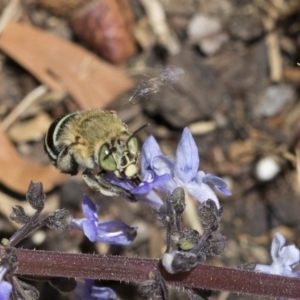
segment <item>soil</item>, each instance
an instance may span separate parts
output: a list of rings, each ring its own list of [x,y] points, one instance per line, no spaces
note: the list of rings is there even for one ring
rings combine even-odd
[[[114,21],[90,25],[83,22],[75,26],[82,26],[79,37],[72,25],[72,18],[88,1],[66,1],[26,0],[21,7],[21,13],[17,21],[29,24],[90,51],[113,68],[113,72],[122,72],[126,77],[135,82],[130,89],[110,99],[104,108],[99,97],[99,108],[116,110],[123,121],[132,132],[147,123],[151,124],[137,135],[141,145],[151,133],[157,140],[164,154],[175,157],[176,148],[184,127],[189,127],[198,147],[202,170],[225,179],[233,195],[229,197],[217,194],[224,209],[220,231],[227,236],[227,247],[222,255],[208,258],[207,263],[220,266],[235,267],[247,262],[271,263],[270,248],[273,234],[280,231],[289,243],[293,243],[300,249],[300,164],[300,104],[299,100],[300,74],[300,33],[299,18],[300,2],[296,0],[266,1],[215,0],[209,1],[175,0],[159,0],[167,31],[159,33],[152,19],[151,10],[157,15],[154,5],[147,8],[140,0],[120,1],[126,3],[126,8],[117,13],[108,4],[108,14]],[[89,189],[79,175],[65,177],[60,182],[50,183],[47,192],[48,201],[55,207],[63,207],[70,210],[74,216],[82,216],[81,209],[82,194],[87,193],[100,205],[99,218],[106,220],[120,220],[130,225],[139,227],[137,239],[128,247],[121,247],[90,243],[80,232],[42,229],[24,240],[19,246],[33,249],[135,256],[160,258],[165,249],[165,230],[147,206],[140,203],[130,203],[123,199],[104,196]],[[86,108],[76,99],[76,91],[70,89],[56,90],[49,86],[46,99],[36,100],[25,109],[21,107],[27,94],[45,82],[2,47],[0,38],[0,100],[0,117],[3,122],[19,107],[21,112],[4,131],[6,136],[22,159],[43,166],[50,163],[43,149],[43,137],[52,121],[61,115]],[[23,205],[25,199],[17,180],[8,185],[5,177],[6,169],[0,175],[0,197],[7,200],[5,205]],[[100,282],[101,285],[110,286],[117,292],[119,299],[142,299],[137,293],[137,286],[128,283]],[[9,219],[7,211],[0,207],[0,238],[9,238],[17,228]],[[37,287],[41,294],[40,299],[71,299],[66,295],[62,296],[48,284],[37,283]],[[270,158],[279,169],[273,174],[269,167],[265,167],[268,179],[262,179],[257,166],[266,158]],[[88,34],[89,29],[92,33],[101,32],[103,36],[112,32],[116,34],[117,39],[98,41],[97,47]],[[214,291],[210,299],[251,299],[253,297]],[[170,299],[188,299],[184,293],[171,290]],[[200,17],[201,25],[191,30],[191,20]],[[123,47],[131,50],[115,55],[115,47]],[[194,226],[188,214],[184,219],[184,224],[190,227]],[[11,161],[11,167],[18,173],[20,167]],[[99,1],[99,10],[103,9],[103,1]],[[122,85],[122,77],[118,81],[112,83]],[[2,9],[0,24],[4,13]],[[69,54],[61,52],[62,57]]]

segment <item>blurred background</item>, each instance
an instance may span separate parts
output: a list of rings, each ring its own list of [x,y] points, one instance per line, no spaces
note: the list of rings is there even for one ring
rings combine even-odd
[[[220,231],[228,237],[226,251],[219,257],[208,258],[207,264],[234,267],[246,262],[270,263],[270,245],[274,232],[281,232],[289,241],[300,248],[300,104],[299,100],[300,68],[300,2],[296,0],[103,0],[0,0],[0,193],[0,238],[9,238],[19,226],[8,218],[13,205],[22,205],[28,213],[30,208],[24,197],[30,181],[42,181],[47,195],[46,214],[60,207],[68,208],[77,218],[81,216],[82,193],[88,193],[100,206],[100,218],[104,220],[121,220],[132,226],[138,226],[138,236],[130,247],[120,247],[91,243],[78,231],[59,232],[43,228],[21,243],[23,248],[160,258],[165,249],[165,231],[155,219],[149,207],[139,203],[133,204],[121,199],[109,198],[89,190],[79,175],[73,177],[61,174],[51,165],[43,149],[43,138],[53,120],[69,112],[92,108],[114,109],[132,132],[147,123],[152,124],[139,134],[141,144],[151,134],[155,136],[165,154],[174,157],[177,145],[184,127],[189,126],[199,148],[201,170],[224,178],[232,192],[231,198],[218,195],[224,210]],[[120,299],[141,299],[134,284],[106,282],[101,284],[114,288]],[[195,229],[202,228],[195,214],[197,202],[188,200],[190,208],[184,215],[184,224]],[[40,299],[70,299],[68,295],[62,296],[47,284],[38,283],[37,287],[41,293]],[[246,296],[214,292],[210,299],[253,299]],[[171,299],[187,299],[183,293],[171,291]]]

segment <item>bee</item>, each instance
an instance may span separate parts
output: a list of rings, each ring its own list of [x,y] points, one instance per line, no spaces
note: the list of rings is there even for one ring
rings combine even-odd
[[[129,179],[134,185],[138,185],[140,181],[137,174],[138,170],[137,166],[139,156],[138,145],[136,134],[145,127],[149,125],[147,124],[132,133],[128,130],[127,125],[122,122],[114,111],[110,111],[97,109],[92,109],[86,111],[76,112],[68,114],[57,119],[52,123],[45,137],[44,144],[44,148],[51,161],[61,172],[73,175],[77,174],[80,168],[85,168],[82,176],[84,180],[91,189],[98,191],[105,195],[112,196],[124,196],[132,201],[137,201],[132,194],[128,191],[109,182],[105,176],[108,172],[114,173],[115,176],[122,179]],[[135,99],[157,93],[163,85],[171,85],[177,82],[184,72],[181,68],[169,66],[162,70],[160,76],[141,81],[139,85],[128,102],[134,103]],[[94,175],[95,167],[100,167],[100,172]]]
[[[138,169],[137,165],[139,156],[138,143],[135,134],[128,131],[127,125],[122,122],[114,111],[95,109],[81,111],[68,114],[57,119],[52,123],[45,137],[44,144],[44,148],[51,161],[61,172],[73,175],[77,174],[80,168],[85,168],[82,177],[89,187],[105,195],[112,196],[123,195],[133,201],[135,201],[130,192],[107,181],[104,176],[106,172],[112,172],[119,178],[126,178],[132,180],[138,179],[137,175]],[[97,166],[100,168],[100,173],[94,176],[94,171]]]

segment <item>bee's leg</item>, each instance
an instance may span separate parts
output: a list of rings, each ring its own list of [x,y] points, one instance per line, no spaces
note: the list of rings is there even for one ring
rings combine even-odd
[[[135,185],[136,186],[137,186],[142,182],[141,179],[137,176],[131,179],[131,180]]]
[[[77,174],[78,172],[79,165],[78,164],[74,158],[73,153],[72,155],[69,151],[69,147],[65,147],[59,154],[57,158],[56,165],[63,173],[71,174],[72,176]]]
[[[130,192],[131,191],[126,190],[123,188],[113,184],[107,181],[103,175],[103,173],[100,173],[95,176],[95,177],[102,189],[105,189],[105,192],[103,194],[110,196],[121,196],[126,198],[133,202],[135,202],[137,201],[134,197]]]
[[[109,182],[104,178],[103,174],[100,173],[94,176],[90,170],[86,170],[83,174],[82,176],[87,185],[92,189],[100,192],[104,195],[109,196],[122,196],[129,200],[133,202],[137,201],[132,194],[128,191],[118,186],[114,185]]]
[[[95,178],[94,177],[92,170],[88,169],[87,169],[83,172],[82,177],[85,182],[92,190],[96,191],[100,191],[102,194],[101,188],[99,184]]]

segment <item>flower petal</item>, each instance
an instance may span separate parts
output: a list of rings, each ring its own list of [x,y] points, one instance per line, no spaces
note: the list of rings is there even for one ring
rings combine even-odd
[[[91,242],[95,242],[97,237],[97,229],[96,222],[92,220],[88,219],[87,219],[82,222],[82,229],[85,235]]]
[[[150,192],[153,188],[157,186],[162,185],[171,179],[172,179],[171,175],[169,174],[163,174],[165,175],[157,176],[148,181],[144,181],[137,187],[131,190],[131,193],[134,194],[145,194]]]
[[[89,219],[98,220],[97,212],[97,208],[92,200],[85,194],[84,195],[84,199],[82,205],[82,209],[85,216]]]
[[[154,137],[151,134],[144,143],[142,149],[141,168],[142,176],[145,177],[149,169],[151,169],[152,162],[153,158],[159,155],[162,155],[162,153],[158,144]]]
[[[286,243],[286,239],[280,233],[276,232],[273,237],[271,248],[271,255],[274,263],[275,262],[279,262],[280,260],[280,253],[282,248],[285,244]]]
[[[12,290],[12,286],[9,282],[3,281],[1,282],[0,283],[0,300],[8,300]]]
[[[259,271],[276,275],[289,276],[293,276],[293,277],[297,276],[296,272],[292,272],[295,265],[299,263],[300,257],[300,253],[298,249],[293,245],[285,246],[286,240],[280,233],[275,233],[272,241],[271,250],[271,254],[273,261],[270,266],[262,265],[258,265],[255,267],[255,271]]]
[[[71,223],[70,225],[70,229],[71,228],[83,231],[83,222],[88,219],[85,218],[77,219],[74,218]]]
[[[225,181],[221,178],[211,174],[206,174],[203,179],[203,182],[206,183],[210,182],[210,183],[214,185],[216,189],[223,193],[223,194],[227,196],[231,196],[232,195],[230,191],[227,189],[227,185]]]
[[[103,287],[93,286],[92,289],[91,295],[93,300],[115,300],[117,299],[117,295],[112,289],[107,287]]]
[[[272,274],[272,267],[268,265],[258,264],[256,264],[254,271],[260,272],[268,274]]]
[[[140,201],[146,204],[151,206],[152,209],[159,210],[159,209],[163,204],[163,202],[159,196],[152,190],[149,193],[145,194],[136,194],[135,197]]]
[[[85,279],[84,283],[80,281],[77,281],[77,285],[75,290],[73,291],[72,300],[116,300],[117,296],[115,292],[111,289],[107,287],[102,287],[94,286],[94,284],[95,280],[89,279]]]
[[[163,155],[159,155],[159,156],[154,157],[152,163],[152,170],[155,174],[156,176],[160,176],[168,174],[172,177],[174,177],[174,167],[175,161],[172,159],[168,157]],[[174,180],[167,180],[164,184],[160,185],[158,185],[154,188],[162,193],[168,194],[169,193],[173,191],[178,186]]]
[[[208,200],[209,199],[213,200],[216,204],[217,208],[220,208],[220,205],[217,197],[214,192],[210,187],[210,186],[204,183],[200,184],[194,181],[194,182],[186,184],[187,185],[181,186],[184,187],[187,191],[188,193],[201,203],[202,203]]]
[[[271,249],[271,255],[273,260],[273,264],[281,265],[282,269],[286,269],[291,271],[293,266],[299,263],[300,257],[300,253],[298,249],[293,245],[285,246],[286,242],[286,239],[278,232],[274,234]]]
[[[135,227],[131,227],[124,223],[119,221],[108,221],[106,222],[99,222],[97,226],[97,239],[95,239],[99,242],[103,242],[109,244],[124,245],[128,245],[133,241],[137,234],[137,228]]]
[[[73,289],[72,296],[72,300],[90,300],[89,298],[85,297],[84,292],[84,283],[79,281],[76,281],[76,287],[74,291]]]
[[[143,202],[148,205],[155,209],[159,209],[160,207],[163,203],[161,199],[155,192],[151,191],[147,194],[136,194],[135,197],[137,200]],[[130,191],[136,188],[131,181],[127,179],[121,180],[110,174],[109,179],[110,182],[125,189]]]
[[[116,175],[111,172],[107,172],[105,175],[105,179],[111,183],[111,184],[116,185],[126,190],[130,191],[135,187],[132,182],[128,179],[124,177],[125,178],[119,179],[121,178],[116,177]]]
[[[283,264],[290,267],[294,267],[295,265],[299,264],[300,256],[300,254],[298,248],[294,245],[288,245],[290,246],[285,246],[281,251],[281,260]]]
[[[176,159],[175,163],[174,170],[175,177],[179,179],[182,183],[187,183],[193,180],[196,176],[199,165],[199,159],[198,150],[195,142],[188,128],[186,127],[183,132],[182,136],[177,148],[176,155]]]
[[[172,174],[172,177],[174,172],[173,172],[175,161],[172,159],[166,156],[162,155],[158,155],[154,157],[153,158],[151,166],[151,171],[152,171],[157,175]]]

